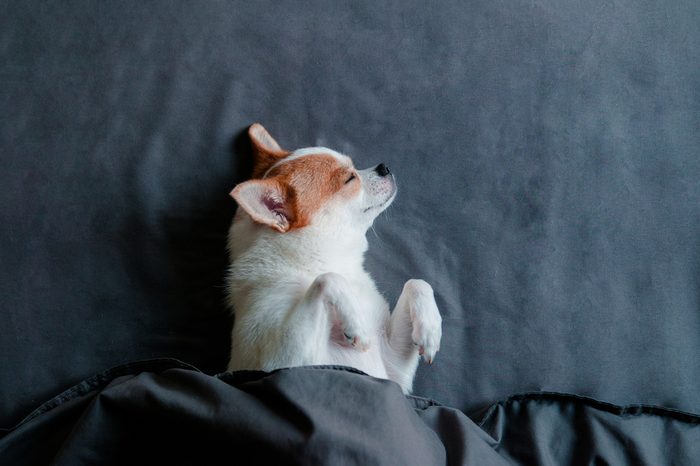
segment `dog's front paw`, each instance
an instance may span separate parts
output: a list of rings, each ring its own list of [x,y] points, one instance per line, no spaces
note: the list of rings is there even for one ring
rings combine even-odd
[[[316,277],[316,282],[323,288],[324,302],[331,314],[333,321],[332,333],[335,340],[346,346],[351,346],[361,351],[366,351],[371,343],[369,334],[365,330],[366,326],[361,322],[359,313],[349,284],[343,275],[328,272]]]
[[[346,344],[355,348],[363,352],[367,351],[370,347],[370,343],[368,338],[364,338],[360,336],[356,333],[346,328],[343,331],[343,335],[345,339]]]
[[[409,308],[412,327],[412,338],[414,345],[418,346],[418,351],[425,361],[431,364],[440,348],[442,320],[435,301],[432,287],[424,280],[413,279],[406,282],[404,286],[404,293],[408,293],[409,301]]]
[[[371,340],[369,335],[364,330],[364,326],[360,324],[355,316],[347,314],[340,316],[342,312],[338,312],[339,317],[338,324],[342,331],[343,336],[345,340],[345,344],[353,347],[363,352],[367,351],[371,345]]]

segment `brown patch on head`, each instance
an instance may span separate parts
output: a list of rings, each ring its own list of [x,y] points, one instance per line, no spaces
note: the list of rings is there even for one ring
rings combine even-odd
[[[254,160],[252,179],[236,186],[230,194],[255,222],[267,225],[281,232],[306,226],[310,223],[313,216],[323,205],[336,195],[350,198],[358,194],[361,188],[361,182],[352,166],[327,153],[310,154],[277,164],[290,155],[289,151],[283,150],[262,125],[255,123],[248,130],[253,150]]]
[[[309,224],[314,214],[335,195],[339,195],[349,198],[357,194],[360,189],[360,179],[356,176],[351,182],[347,182],[355,172],[354,168],[341,162],[334,156],[320,153],[303,156],[297,159],[282,163],[273,168],[266,179],[273,179],[285,187],[287,205],[293,214],[294,219],[290,221],[290,229],[300,228]]]

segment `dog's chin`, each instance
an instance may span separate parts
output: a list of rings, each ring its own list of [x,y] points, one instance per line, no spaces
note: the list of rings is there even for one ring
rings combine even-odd
[[[383,200],[378,201],[378,202],[367,207],[363,209],[363,213],[369,214],[373,214],[375,216],[380,214],[384,210],[392,203],[396,196],[396,189],[394,189],[388,197]]]

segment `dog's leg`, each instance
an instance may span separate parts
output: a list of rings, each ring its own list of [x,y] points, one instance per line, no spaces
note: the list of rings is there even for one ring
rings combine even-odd
[[[435,301],[432,287],[426,281],[413,279],[407,281],[392,313],[387,328],[387,341],[389,348],[386,360],[387,370],[391,379],[399,383],[405,392],[410,392],[420,356],[427,362],[431,364],[439,349],[442,332],[441,327],[442,320]]]
[[[318,276],[309,287],[301,300],[289,314],[285,323],[285,335],[282,341],[288,342],[284,351],[290,359],[285,365],[317,364],[323,361],[322,352],[331,339],[342,346],[353,347],[361,351],[367,350],[370,344],[370,337],[362,320],[349,284],[343,276],[335,273],[325,273]]]
[[[310,288],[312,298],[322,303],[324,308],[331,320],[333,335],[338,343],[349,345],[363,351],[368,349],[370,341],[366,323],[362,320],[362,313],[358,312],[358,306],[350,285],[342,275],[328,272],[320,275],[315,279]]]

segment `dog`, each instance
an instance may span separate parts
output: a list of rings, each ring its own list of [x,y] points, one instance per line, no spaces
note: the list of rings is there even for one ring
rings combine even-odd
[[[358,171],[349,157],[324,147],[312,147],[291,151],[283,150],[262,125],[255,123],[248,130],[254,155],[252,179],[239,184],[229,193],[239,205],[228,234],[228,249],[231,262],[227,279],[228,302],[235,315],[229,370],[271,370],[306,365],[339,365],[353,367],[375,377],[392,380],[409,394],[420,357],[431,364],[440,347],[442,322],[431,286],[423,280],[411,279],[406,282],[393,313],[364,268],[364,255],[368,247],[366,232],[377,216],[391,204],[398,192],[394,176],[384,164]]]

